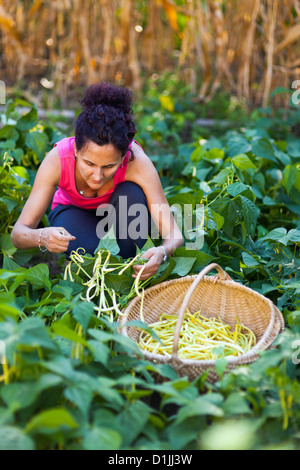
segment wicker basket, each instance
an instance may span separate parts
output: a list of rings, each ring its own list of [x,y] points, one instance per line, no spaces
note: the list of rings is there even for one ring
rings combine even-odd
[[[158,321],[161,314],[179,314],[175,329],[172,355],[154,354],[141,349],[144,358],[153,362],[170,364],[179,376],[186,376],[192,381],[208,369],[207,380],[212,383],[219,379],[214,366],[215,360],[196,360],[180,359],[177,354],[180,331],[187,306],[192,314],[200,309],[202,315],[208,318],[219,317],[226,323],[234,327],[237,316],[239,321],[253,331],[257,340],[256,345],[248,352],[242,355],[227,358],[227,371],[243,364],[250,364],[258,358],[259,351],[269,349],[278,335],[284,328],[284,322],[281,312],[270,300],[258,293],[232,280],[228,274],[216,263],[212,263],[204,268],[198,275],[189,276],[161,283],[146,290],[143,303],[143,312],[144,322],[148,324]],[[126,326],[126,322],[133,320],[140,319],[140,297],[135,297],[128,305],[119,319],[122,334],[138,342],[141,331],[137,327]],[[214,269],[218,270],[218,274],[214,276],[206,276],[207,273]]]

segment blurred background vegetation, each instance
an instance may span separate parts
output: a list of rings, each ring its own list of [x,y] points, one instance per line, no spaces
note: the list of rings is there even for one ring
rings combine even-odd
[[[137,95],[159,88],[161,105],[172,110],[174,103],[167,98],[171,93],[178,98],[190,94],[195,104],[202,104],[198,108],[198,117],[215,118],[225,118],[239,107],[246,110],[260,106],[267,107],[271,98],[277,106],[288,106],[287,92],[300,73],[300,0],[83,0],[0,0],[0,79],[5,82],[8,94],[20,94],[43,109],[76,108],[82,88],[97,81],[109,81],[131,87]],[[214,103],[208,111],[206,103]],[[273,98],[274,90],[278,91]]]
[[[0,0],[0,80],[6,84],[6,104],[2,103],[0,84],[0,340],[6,340],[10,349],[9,368],[0,367],[0,449],[161,449],[299,449],[300,385],[298,364],[300,332],[300,91],[294,87],[300,85],[300,0]],[[194,224],[184,233],[189,243],[199,228],[196,210],[200,200],[204,207],[200,228],[204,235],[202,250],[179,249],[153,282],[195,274],[212,261],[224,267],[233,279],[271,299],[283,313],[287,328],[273,349],[240,374],[229,374],[206,392],[204,376],[192,383],[175,378],[172,371],[136,359],[131,346],[120,341],[115,326],[92,314],[79,300],[82,284],[62,279],[63,257],[37,250],[18,250],[12,245],[10,233],[30,193],[37,169],[46,154],[58,140],[73,133],[73,126],[83,89],[96,81],[108,81],[132,88],[135,95],[134,113],[138,131],[137,138],[156,165],[169,203],[177,205],[192,204]],[[167,383],[153,384],[151,374],[157,371]],[[123,281],[111,281],[120,296],[124,294]],[[108,337],[100,336],[100,328],[107,329]],[[48,222],[46,213],[39,226],[46,226]]]

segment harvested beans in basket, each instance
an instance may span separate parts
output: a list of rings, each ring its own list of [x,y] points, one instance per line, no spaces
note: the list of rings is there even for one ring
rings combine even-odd
[[[237,356],[248,352],[256,343],[256,338],[253,332],[247,327],[239,323],[237,317],[237,322],[234,328],[229,325],[224,323],[220,318],[208,318],[201,315],[200,311],[191,314],[187,308],[183,321],[179,337],[178,348],[178,357],[188,359],[215,360],[221,357],[228,356]],[[171,355],[174,341],[174,332],[178,317],[176,315],[162,314],[157,322],[152,323],[148,325],[156,334],[161,341],[156,340],[154,336],[149,333],[143,332],[140,336],[138,344],[141,349],[146,350],[151,353],[166,355]]]
[[[249,288],[231,279],[229,275],[215,262],[205,267],[197,275],[174,279],[157,284],[145,290],[143,296],[137,295],[122,312],[119,318],[121,334],[130,338],[137,343],[144,358],[157,364],[170,364],[180,377],[185,376],[192,381],[205,372],[207,381],[213,383],[220,378],[215,368],[217,359],[203,359],[199,356],[191,356],[187,358],[180,355],[184,352],[180,346],[180,338],[181,330],[185,328],[184,319],[187,308],[192,315],[200,311],[201,316],[210,321],[213,317],[215,322],[219,319],[226,325],[230,325],[234,335],[237,322],[245,327],[241,331],[245,336],[247,328],[253,332],[256,342],[252,344],[250,349],[240,354],[225,351],[224,345],[220,355],[225,358],[227,365],[225,373],[239,366],[250,364],[258,358],[260,353],[272,347],[275,340],[284,329],[284,320],[281,313],[271,300]],[[164,353],[160,348],[155,352],[144,349],[142,344],[148,341],[139,327],[133,326],[130,322],[137,319],[141,320],[149,326],[161,321],[161,314],[176,315],[176,323],[173,332],[168,339],[169,344],[173,333],[173,344],[171,352]],[[207,275],[213,268],[219,272],[215,277]],[[214,348],[221,350],[223,346],[219,342],[219,348]],[[165,336],[161,342],[167,343]],[[191,353],[191,344],[189,344],[189,353]],[[158,341],[159,347],[163,345]]]

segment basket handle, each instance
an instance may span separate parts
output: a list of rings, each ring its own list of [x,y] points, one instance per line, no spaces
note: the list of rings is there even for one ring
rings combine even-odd
[[[178,347],[179,337],[185,313],[192,295],[197,286],[207,273],[214,269],[218,270],[218,274],[215,276],[215,280],[221,279],[224,280],[232,280],[228,274],[216,263],[211,263],[201,270],[201,271],[197,276],[189,288],[185,296],[178,314],[178,318],[176,324],[174,332],[174,337],[172,353],[172,358],[177,360],[178,356]]]

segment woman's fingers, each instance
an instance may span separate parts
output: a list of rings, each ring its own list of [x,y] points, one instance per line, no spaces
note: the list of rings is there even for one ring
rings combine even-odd
[[[139,272],[143,267],[145,269],[141,275],[140,280],[145,280],[154,275],[157,271],[158,270],[152,269],[151,270],[151,266],[149,267],[146,265],[135,265],[134,268],[134,272],[133,277],[136,278]]]
[[[70,241],[77,238],[70,234],[67,230],[62,227],[48,227],[44,229],[42,236],[42,244],[49,250],[47,251],[58,253],[67,251]]]
[[[145,280],[154,275],[157,273],[158,269],[161,264],[163,260],[164,254],[162,250],[159,247],[155,247],[148,250],[143,254],[143,258],[149,259],[149,261],[144,265],[135,265],[133,266],[134,272],[133,276],[135,279],[137,275],[140,270],[144,267],[144,270],[140,278],[141,280]]]
[[[77,239],[66,230],[67,229],[62,228],[56,228],[53,230],[53,234],[55,238],[62,241],[70,240],[74,240]]]

